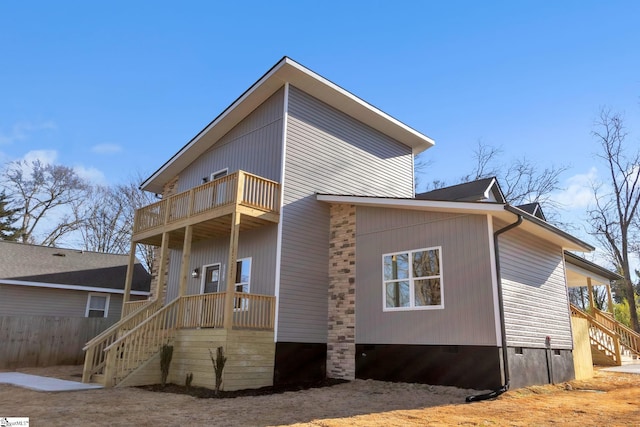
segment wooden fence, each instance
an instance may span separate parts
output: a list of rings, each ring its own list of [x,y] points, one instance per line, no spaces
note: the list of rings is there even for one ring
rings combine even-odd
[[[60,317],[50,316],[0,316],[0,369],[12,369],[26,367],[82,364],[84,360],[83,348],[85,343],[112,325],[115,321],[104,318]]]

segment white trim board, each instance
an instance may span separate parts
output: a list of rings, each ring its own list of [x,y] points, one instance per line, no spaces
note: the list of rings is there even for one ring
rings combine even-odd
[[[25,286],[47,288],[84,291],[104,293],[117,294],[124,294],[124,289],[106,288],[77,285],[71,285],[41,282],[21,281],[16,280],[0,279],[0,285],[4,284],[8,285]],[[145,291],[138,291],[132,290],[130,295],[145,296],[149,296],[151,292]]]

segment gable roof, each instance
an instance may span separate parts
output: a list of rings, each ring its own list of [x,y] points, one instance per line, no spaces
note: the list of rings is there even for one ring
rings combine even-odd
[[[481,201],[488,202],[505,203],[504,196],[495,177],[489,177],[455,185],[441,188],[418,194],[414,198],[422,200],[451,201],[470,201],[477,202]]]
[[[403,198],[373,197],[345,195],[317,194],[316,199],[323,202],[332,203],[352,204],[358,206],[365,206],[387,208],[470,214],[490,215],[508,222],[513,222],[518,216],[522,216],[523,221],[520,228],[555,244],[566,250],[583,251],[589,252],[595,250],[593,246],[522,210],[507,204],[480,202],[426,200]]]
[[[287,82],[314,97],[388,136],[412,148],[415,155],[434,145],[434,140],[417,131],[316,73],[285,56],[183,147],[155,172],[140,185],[143,190],[161,193],[164,184],[178,174],[214,144],[257,107],[265,101]]]
[[[516,206],[520,209],[534,216],[546,221],[546,218],[539,203],[537,202],[532,202],[534,203],[530,203]]]
[[[106,291],[123,290],[124,286],[129,256],[41,246],[4,241],[0,241],[0,283],[63,288],[76,287],[102,289]],[[142,295],[148,294],[150,288],[151,276],[140,263],[135,262],[132,286],[132,293]]]

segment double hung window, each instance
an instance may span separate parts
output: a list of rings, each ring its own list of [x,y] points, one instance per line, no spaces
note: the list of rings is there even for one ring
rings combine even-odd
[[[442,275],[441,247],[434,247],[387,254],[383,255],[383,309],[386,311],[399,310],[443,308]]]
[[[89,293],[86,308],[85,317],[108,317],[108,312],[110,296],[109,294],[93,293]]]

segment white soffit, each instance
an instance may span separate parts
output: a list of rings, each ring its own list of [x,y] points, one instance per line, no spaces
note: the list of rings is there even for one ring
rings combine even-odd
[[[142,183],[141,189],[156,193],[162,193],[163,185],[194,161],[256,108],[265,101],[287,82],[339,110],[375,129],[411,147],[415,155],[435,145],[433,140],[399,121],[319,75],[290,59],[285,57],[270,70],[199,133],[150,177]]]
[[[457,202],[410,199],[381,198],[361,196],[326,195],[318,194],[316,200],[329,203],[352,204],[362,206],[442,212],[466,214],[473,214],[490,215],[505,221],[509,224],[514,223],[517,219],[517,215],[506,210],[504,205],[495,203],[479,202]],[[517,228],[528,232],[543,239],[551,242],[566,250],[583,251],[589,252],[593,249],[586,244],[582,245],[578,239],[573,240],[564,236],[568,235],[560,230],[554,231],[553,226],[543,227],[528,219],[529,215],[523,214],[523,221]]]

